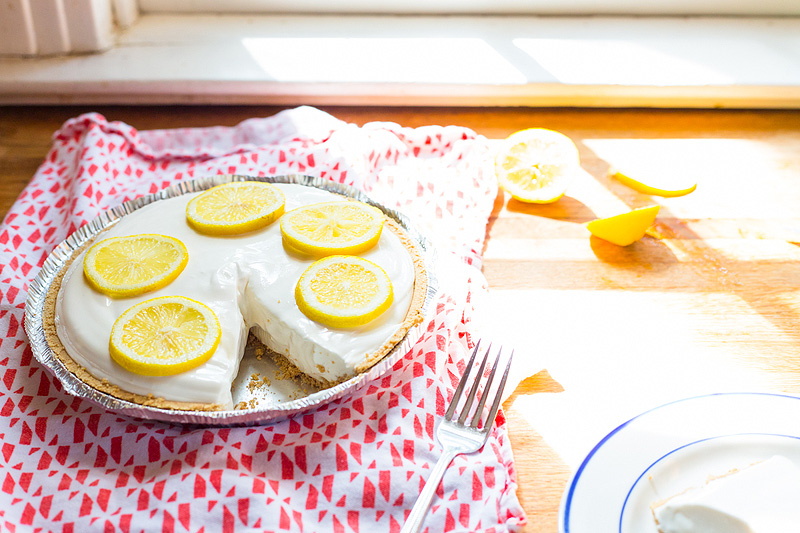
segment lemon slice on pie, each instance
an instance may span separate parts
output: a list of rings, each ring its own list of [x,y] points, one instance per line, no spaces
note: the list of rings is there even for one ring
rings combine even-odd
[[[267,226],[283,214],[285,202],[284,194],[276,187],[266,182],[243,181],[229,183],[213,187],[191,200],[186,209],[187,222],[199,232],[214,235],[230,235],[250,232]]]
[[[354,327],[368,323],[383,313],[392,304],[393,294],[391,281],[383,269],[375,263],[356,256],[335,255],[321,259],[312,264],[301,276],[295,291],[296,302],[300,310],[311,319],[331,327],[340,328]]]
[[[138,374],[153,376],[173,375],[195,368],[208,360],[217,348],[222,333],[215,313],[204,304],[181,296],[167,296],[146,300],[127,309],[114,323],[109,343],[110,357],[125,369]]]
[[[495,159],[495,171],[499,185],[517,200],[530,203],[553,203],[564,195],[574,175],[580,166],[579,154],[575,144],[566,136],[558,132],[541,128],[532,128],[517,132],[506,139],[500,146]]]
[[[635,209],[627,213],[592,221],[587,224],[589,231],[595,236],[620,246],[627,246],[640,239],[644,236],[646,231],[654,222],[660,208],[658,205],[643,208]]]
[[[115,237],[105,239],[93,245],[84,256],[84,275],[89,284],[98,291],[113,297],[123,297],[136,295],[162,288],[171,282],[182,272],[188,261],[188,254],[183,242],[173,237],[154,234],[136,234],[138,235]]]
[[[372,248],[379,240],[383,226],[383,215],[379,210],[361,202],[349,201],[335,201],[308,205],[286,213],[281,219],[280,223],[284,242],[288,248],[316,256],[339,254],[357,254]]]

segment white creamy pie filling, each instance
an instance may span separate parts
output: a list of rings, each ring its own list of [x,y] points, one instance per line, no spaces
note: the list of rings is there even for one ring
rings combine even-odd
[[[787,533],[800,531],[800,468],[791,460],[782,456],[774,456],[766,460],[712,480],[700,487],[693,487],[664,501],[653,504],[652,511],[660,533]]]
[[[58,336],[71,358],[94,376],[132,393],[180,402],[217,404],[231,408],[231,384],[236,375],[250,328],[271,350],[284,355],[304,373],[318,380],[334,382],[354,374],[354,369],[392,337],[403,322],[410,307],[415,275],[414,264],[401,239],[386,226],[376,247],[359,255],[382,266],[392,281],[395,299],[388,311],[368,324],[354,329],[333,329],[308,319],[295,304],[294,289],[301,274],[315,259],[289,255],[284,249],[278,220],[260,231],[229,237],[201,235],[186,224],[185,205],[197,194],[187,194],[145,206],[122,219],[97,238],[149,233],[168,235],[180,239],[188,249],[189,259],[186,267],[177,279],[162,289],[131,298],[113,299],[94,290],[85,282],[82,269],[83,254],[76,258],[65,275],[57,298],[55,319]],[[152,377],[128,372],[111,360],[108,347],[111,329],[116,318],[132,305],[151,298],[176,295],[185,296],[203,302],[216,313],[223,333],[219,346],[209,361],[194,369],[174,376]],[[291,184],[276,184],[286,196],[286,211],[308,204],[341,199],[338,195],[314,188]]]

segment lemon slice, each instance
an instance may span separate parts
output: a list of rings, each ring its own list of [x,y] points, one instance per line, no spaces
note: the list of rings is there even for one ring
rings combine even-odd
[[[109,343],[110,357],[125,369],[138,374],[153,376],[173,375],[195,368],[208,360],[217,348],[222,333],[215,313],[202,303],[181,296],[167,296],[146,300],[127,309],[114,323]]]
[[[137,295],[164,287],[176,278],[182,272],[188,261],[188,255],[185,245],[179,240],[169,236],[153,234],[136,234],[138,235],[115,237],[105,239],[93,245],[84,256],[84,275],[89,284],[98,291],[113,297],[123,297]]]
[[[285,199],[281,190],[270,183],[247,181],[229,183],[213,187],[191,200],[186,209],[187,222],[199,232],[214,235],[231,235],[249,232],[265,227],[282,215],[284,211]]]
[[[587,224],[587,228],[595,236],[620,246],[627,246],[640,239],[644,236],[646,231],[654,222],[661,206],[653,206],[635,209],[627,213],[592,221]]]
[[[652,172],[634,172],[612,169],[609,173],[616,179],[622,183],[639,192],[655,196],[668,197],[678,197],[686,195],[694,191],[697,185],[693,180],[679,175],[655,174]],[[632,177],[636,174],[636,178]]]
[[[574,175],[580,166],[579,154],[575,145],[567,136],[555,131],[539,128],[531,128],[514,133],[501,144],[495,159],[495,171],[500,186],[518,200],[530,203],[552,203],[564,195]]]
[[[393,293],[391,281],[383,269],[374,263],[356,256],[335,255],[321,259],[312,264],[301,276],[295,291],[296,301],[300,310],[311,319],[331,327],[340,328],[354,327],[368,323],[383,313],[393,302]]]
[[[289,249],[317,256],[340,254],[357,254],[372,248],[379,240],[383,226],[383,214],[377,209],[357,201],[335,201],[308,205],[286,213],[281,219],[280,224],[284,242]]]

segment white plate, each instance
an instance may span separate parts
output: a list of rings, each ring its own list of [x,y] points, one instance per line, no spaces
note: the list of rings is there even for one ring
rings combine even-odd
[[[710,475],[719,475],[777,455],[783,455],[800,466],[800,397],[766,393],[724,393],[679,400],[648,411],[619,426],[599,442],[586,457],[568,484],[562,499],[559,517],[559,532],[564,533],[657,533],[649,505],[689,487],[704,483]]]

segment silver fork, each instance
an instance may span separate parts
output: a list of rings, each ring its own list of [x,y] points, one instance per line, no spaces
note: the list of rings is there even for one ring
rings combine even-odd
[[[446,413],[437,430],[436,436],[443,448],[443,452],[433,470],[400,533],[414,533],[419,531],[436,490],[449,464],[459,454],[470,453],[480,450],[486,441],[498,409],[502,393],[506,383],[513,355],[513,350],[507,361],[502,378],[494,393],[494,397],[488,417],[480,424],[486,403],[490,395],[491,387],[499,364],[502,347],[498,352],[475,411],[468,425],[465,424],[473,405],[491,350],[491,344],[485,354],[464,403],[456,420],[455,413],[465,387],[469,381],[475,359],[480,347],[480,340],[476,345],[462,377],[455,391]]]

